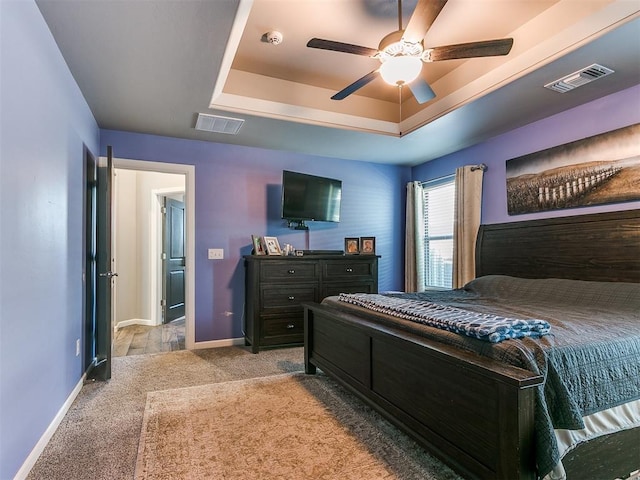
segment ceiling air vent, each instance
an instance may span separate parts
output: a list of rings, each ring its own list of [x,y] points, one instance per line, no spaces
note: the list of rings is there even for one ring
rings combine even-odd
[[[198,114],[198,116],[195,129],[209,132],[229,134],[234,135],[238,133],[245,120],[240,119],[215,115],[203,114]]]
[[[562,93],[572,90],[578,87],[591,82],[597,79],[608,75],[614,73],[614,71],[606,67],[597,64],[593,64],[589,66],[555,81],[548,83],[543,87]]]

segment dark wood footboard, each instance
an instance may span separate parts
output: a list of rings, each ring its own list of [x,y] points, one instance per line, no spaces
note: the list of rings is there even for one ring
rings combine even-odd
[[[411,436],[427,450],[441,459],[466,478],[499,479],[535,479],[534,459],[531,455],[534,429],[535,386],[542,383],[542,377],[518,368],[506,366],[489,359],[451,347],[444,346],[410,333],[377,324],[323,305],[305,304],[305,371],[311,375],[319,368],[353,392],[393,423]]]

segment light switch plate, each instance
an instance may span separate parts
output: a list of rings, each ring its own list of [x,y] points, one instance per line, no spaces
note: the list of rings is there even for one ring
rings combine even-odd
[[[215,248],[212,248],[208,249],[208,259],[223,259],[224,257],[224,251],[223,249]]]

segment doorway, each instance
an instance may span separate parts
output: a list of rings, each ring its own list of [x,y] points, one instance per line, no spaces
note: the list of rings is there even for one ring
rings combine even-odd
[[[193,292],[194,270],[193,266],[194,224],[193,166],[120,159],[114,159],[115,172],[113,197],[114,227],[113,238],[115,269],[118,273],[113,296],[114,327],[113,356],[122,356],[193,348],[194,339],[193,316],[194,297]],[[169,200],[184,203],[182,223],[183,270],[182,295],[183,301],[181,314],[166,322],[162,304],[166,301],[163,277],[164,257],[168,247],[163,246],[165,225],[164,206]]]

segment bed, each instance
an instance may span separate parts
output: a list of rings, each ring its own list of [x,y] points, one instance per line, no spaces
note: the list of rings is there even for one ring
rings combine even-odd
[[[477,243],[477,280],[454,292],[426,292],[432,302],[445,304],[447,308],[520,319],[540,319],[550,325],[549,333],[538,338],[528,336],[494,343],[397,317],[392,310],[375,311],[333,296],[318,304],[305,304],[305,370],[312,375],[319,368],[349,389],[466,478],[533,479],[539,478],[598,479],[625,478],[640,466],[640,429],[637,420],[640,404],[640,210],[625,211],[481,226]],[[605,414],[622,424],[580,439],[581,427],[600,422]],[[586,372],[560,362],[567,357],[588,366]],[[584,356],[586,345],[598,347],[596,362]],[[386,299],[398,299],[403,309],[406,295],[391,294]],[[616,365],[612,371],[592,367],[599,363]],[[590,324],[593,312],[601,323]],[[549,303],[542,307],[537,303],[541,297]],[[600,389],[588,388],[597,383]]]

